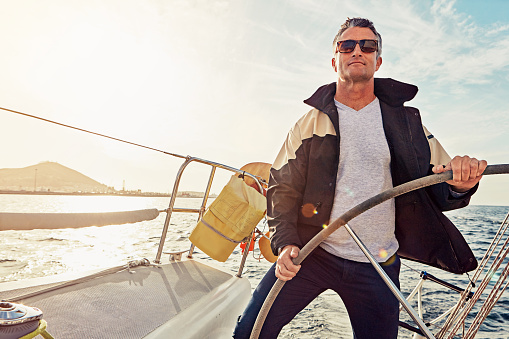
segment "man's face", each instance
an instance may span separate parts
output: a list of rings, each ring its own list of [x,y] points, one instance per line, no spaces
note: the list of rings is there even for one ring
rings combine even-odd
[[[332,61],[332,66],[337,73],[340,81],[353,82],[360,82],[367,81],[373,78],[374,74],[379,68],[382,62],[381,57],[376,57],[377,52],[368,53],[362,52],[358,43],[352,52],[348,53],[340,53],[338,48],[336,46],[336,53]],[[341,36],[340,41],[349,40],[360,40],[367,39],[376,40],[376,36],[369,28],[363,27],[352,27],[345,30]]]

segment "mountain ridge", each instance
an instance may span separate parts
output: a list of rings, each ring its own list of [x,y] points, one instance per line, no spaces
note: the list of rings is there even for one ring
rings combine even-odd
[[[109,191],[113,191],[113,189],[75,170],[55,162],[49,161],[21,168],[6,168],[0,169],[0,190],[7,191],[35,191],[68,192],[105,193]]]
[[[0,169],[0,194],[43,194],[86,195],[95,194],[143,196],[160,196],[167,197],[172,195],[167,193],[151,192],[141,192],[141,190],[127,191],[118,191],[113,188],[99,182],[77,171],[56,162],[47,161],[21,168],[6,168]],[[179,191],[177,196],[181,197],[198,198],[203,198],[204,192],[187,191]],[[210,197],[215,197],[215,194],[211,194]]]

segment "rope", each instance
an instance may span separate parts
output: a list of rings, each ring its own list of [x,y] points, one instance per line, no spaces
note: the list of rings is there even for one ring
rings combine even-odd
[[[355,217],[369,209],[385,201],[414,190],[443,182],[452,179],[452,171],[442,173],[428,176],[414,180],[385,191],[365,201],[354,207],[332,222],[328,227],[323,229],[304,246],[300,251],[298,257],[293,259],[294,264],[298,265],[325,239],[332,233]],[[251,334],[250,339],[256,339],[258,338],[265,319],[275,299],[284,285],[284,281],[278,279],[267,296],[257,318]],[[485,170],[483,175],[505,174],[509,174],[509,164],[501,164],[499,165],[489,165]]]
[[[17,114],[36,119],[54,124],[68,128],[74,129],[80,131],[91,134],[114,140],[128,144],[147,149],[159,152],[164,154],[173,156],[184,159],[187,157],[184,156],[168,152],[158,149],[143,145],[135,143],[121,139],[109,136],[95,132],[76,127],[40,117],[33,115],[13,110],[1,107],[0,109],[6,111]]]

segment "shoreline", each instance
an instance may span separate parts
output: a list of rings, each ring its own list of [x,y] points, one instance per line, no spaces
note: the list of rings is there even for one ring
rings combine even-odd
[[[121,196],[144,197],[171,197],[171,194],[167,193],[148,192],[144,193],[134,192],[110,192],[106,193],[96,192],[65,192],[43,191],[12,191],[0,190],[0,194],[28,195],[61,195],[66,196],[70,195],[77,196]],[[185,191],[177,194],[177,198],[203,198],[203,193],[185,192]],[[213,197],[212,193],[210,197]]]

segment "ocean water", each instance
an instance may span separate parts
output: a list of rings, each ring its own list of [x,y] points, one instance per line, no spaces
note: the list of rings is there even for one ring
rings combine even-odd
[[[103,267],[124,264],[127,260],[144,258],[154,261],[166,213],[161,213],[156,219],[134,224],[54,230],[6,231],[0,232],[0,281],[12,281],[69,272],[76,272]],[[86,212],[119,211],[149,208],[164,209],[168,207],[169,198],[103,196],[99,197],[85,196],[56,196],[0,195],[0,212]],[[279,338],[353,338],[347,313],[339,297],[334,292],[325,292],[309,305],[289,324],[283,330]],[[469,206],[463,209],[446,213],[462,232],[479,260],[484,254],[504,218],[509,211],[509,207],[489,206]],[[403,260],[401,276],[401,290],[407,296],[416,285],[421,271],[425,271],[460,287],[466,287],[470,278],[465,275],[456,275],[416,263]],[[433,319],[453,305],[459,294],[428,281],[424,285],[423,309],[425,321]],[[504,294],[481,327],[476,338],[509,338],[509,296]],[[189,249],[190,244],[188,237],[196,222],[197,214],[173,213],[165,250]],[[248,257],[244,273],[254,289],[271,264],[263,259],[259,260],[259,252],[256,248]],[[216,263],[233,272],[237,272],[242,253],[238,247],[225,263]],[[198,207],[202,199],[178,198],[175,206],[186,208]],[[412,333],[400,328],[399,338],[412,338]],[[211,260],[197,249],[196,257],[207,260]],[[412,323],[403,310],[399,319]],[[410,304],[416,307],[415,301]],[[169,260],[163,256],[163,261]]]

